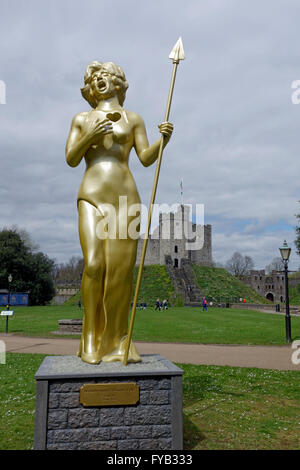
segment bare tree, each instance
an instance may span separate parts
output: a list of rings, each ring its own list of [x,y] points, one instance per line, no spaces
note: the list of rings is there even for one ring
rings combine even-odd
[[[82,258],[78,257],[72,257],[66,264],[62,263],[55,266],[54,274],[55,284],[76,284],[80,283],[81,278],[84,268],[84,262]]]
[[[284,264],[281,258],[279,257],[275,257],[270,264],[265,267],[265,270],[268,274],[272,272],[273,271],[283,271],[284,269]]]
[[[246,255],[244,258],[244,268],[245,274],[243,275],[248,275],[251,269],[252,270],[254,267],[254,263],[253,259],[249,256]]]
[[[225,268],[232,274],[236,277],[241,278],[245,277],[249,274],[250,270],[254,268],[254,263],[251,257],[249,256],[242,256],[240,252],[235,252],[232,256],[227,262]]]

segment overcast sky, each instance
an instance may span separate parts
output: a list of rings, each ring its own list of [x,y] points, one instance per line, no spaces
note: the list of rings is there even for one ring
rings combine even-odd
[[[179,66],[170,119],[175,125],[174,136],[165,151],[156,202],[172,204],[180,201],[180,179],[184,184],[184,203],[205,205],[205,222],[212,225],[214,261],[224,263],[236,251],[252,257],[257,269],[262,269],[279,255],[278,248],[285,238],[292,248],[290,268],[297,269],[300,264],[294,245],[296,220],[295,214],[300,212],[299,198],[300,106],[292,103],[292,82],[300,79],[300,2],[289,0],[187,0],[116,0],[112,2],[100,0],[25,0],[0,0],[0,78],[6,85],[6,104],[0,104],[1,205],[0,227],[16,225],[27,230],[42,250],[58,262],[65,262],[72,256],[81,256],[81,251],[78,239],[76,197],[85,168],[84,161],[75,169],[65,163],[65,144],[73,115],[90,108],[80,95],[85,68],[92,60],[113,61],[123,67],[129,84],[124,108],[140,113],[146,124],[149,139],[152,143],[159,136],[157,126],[163,119],[173,65],[168,56],[178,37],[182,37],[187,58]],[[130,163],[143,203],[149,204],[155,166],[145,169],[132,151]]]

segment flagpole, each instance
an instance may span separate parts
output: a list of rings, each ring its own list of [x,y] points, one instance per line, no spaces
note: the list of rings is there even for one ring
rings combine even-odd
[[[183,206],[184,205],[183,198],[183,179],[181,179],[181,185],[180,183],[181,191],[181,205]]]

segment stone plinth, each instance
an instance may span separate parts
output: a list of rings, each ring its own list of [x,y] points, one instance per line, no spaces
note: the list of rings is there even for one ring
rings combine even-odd
[[[65,319],[57,321],[59,325],[59,329],[58,333],[63,334],[81,334],[82,330],[82,319]]]
[[[35,438],[34,449],[89,450],[182,450],[182,370],[160,355],[142,355],[142,363],[124,365],[118,362],[95,365],[86,364],[75,356],[52,356],[46,357],[35,376],[37,389],[36,404]],[[123,383],[133,382],[139,386],[139,402],[134,405],[97,406],[85,407],[80,404],[80,389],[84,384]]]

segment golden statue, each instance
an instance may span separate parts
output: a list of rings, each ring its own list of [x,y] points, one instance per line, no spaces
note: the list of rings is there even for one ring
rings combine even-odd
[[[133,147],[143,166],[150,166],[158,157],[162,141],[160,137],[154,144],[149,145],[143,120],[138,114],[124,109],[123,104],[128,86],[123,70],[114,63],[92,62],[87,68],[84,78],[85,87],[80,90],[93,109],[76,115],[73,120],[66,146],[66,159],[69,166],[76,167],[85,157],[86,169],[78,194],[79,234],[85,265],[82,280],[82,296],[84,307],[83,327],[78,354],[83,361],[94,364],[104,361],[123,361],[128,330],[128,318],[132,294],[133,272],[135,264],[138,238],[129,236],[128,229],[135,217],[120,212],[120,200],[126,199],[128,208],[141,203],[135,182],[128,166],[129,153]],[[110,218],[111,206],[115,212],[115,237],[103,236],[106,221]],[[172,134],[173,128],[172,123],[164,122],[158,127],[163,137],[163,147],[167,144]],[[128,354],[128,362],[139,362],[141,358],[132,342]],[[99,233],[102,221],[104,229]]]

